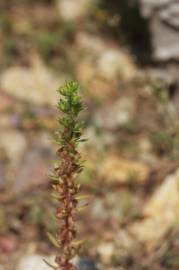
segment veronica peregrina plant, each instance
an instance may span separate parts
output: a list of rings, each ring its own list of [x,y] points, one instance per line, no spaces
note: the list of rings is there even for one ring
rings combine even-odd
[[[75,266],[71,263],[71,259],[76,255],[79,241],[75,241],[76,235],[76,230],[75,221],[78,210],[78,201],[83,198],[78,195],[80,186],[76,178],[83,168],[83,161],[80,154],[77,149],[80,142],[85,141],[81,139],[83,128],[82,124],[78,117],[83,108],[82,100],[79,94],[79,86],[77,82],[73,81],[69,81],[59,88],[60,99],[57,106],[61,116],[58,118],[59,128],[55,135],[55,140],[58,145],[57,155],[58,159],[54,168],[54,174],[50,177],[53,182],[53,187],[54,191],[52,195],[56,198],[59,204],[55,214],[58,221],[59,227],[55,237],[49,234],[49,238],[58,249],[60,254],[56,256],[56,260],[57,267],[50,265],[53,269],[70,270],[76,270]]]

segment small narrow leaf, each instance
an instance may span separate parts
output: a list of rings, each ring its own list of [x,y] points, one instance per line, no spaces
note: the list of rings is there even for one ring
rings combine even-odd
[[[61,161],[62,160],[53,159],[55,160],[51,159],[50,162],[52,164],[53,164],[57,165],[55,164],[60,165]]]
[[[59,248],[60,247],[57,241],[53,235],[51,233],[47,232],[47,235],[50,241],[55,247]]]
[[[49,179],[53,180],[51,181],[59,182],[59,177],[58,176],[50,175],[49,174]]]
[[[45,259],[42,260],[46,263],[44,264],[46,264],[51,268],[55,270],[56,270],[60,269],[58,267],[53,265],[50,263]]]
[[[63,198],[61,197],[59,197],[61,196],[56,193],[52,193],[51,195],[53,199],[59,200]]]
[[[57,180],[59,179],[59,177],[55,175],[51,175],[50,173],[49,177],[50,179]]]
[[[84,142],[88,141],[88,139],[79,139],[78,142]]]
[[[60,145],[61,145],[61,142],[54,139],[54,140],[51,141],[55,144]]]
[[[85,240],[83,238],[82,240],[74,241],[73,244],[74,246],[78,246],[83,244]]]
[[[85,204],[85,205],[78,207],[77,210],[79,212],[83,211],[88,205],[89,204]]]
[[[90,195],[77,195],[75,198],[78,200],[84,200],[90,197],[88,196]]]

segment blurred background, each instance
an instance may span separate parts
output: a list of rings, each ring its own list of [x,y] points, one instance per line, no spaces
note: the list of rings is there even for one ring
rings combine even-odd
[[[85,194],[90,194],[89,206],[79,214],[78,229],[80,237],[86,240],[80,251],[78,262],[80,270],[106,269],[110,270],[179,269],[179,131],[178,127],[179,101],[178,73],[179,69],[179,2],[174,0],[62,0],[0,0],[0,270],[49,270],[41,258],[52,260],[56,251],[47,239],[46,231],[55,232],[56,226],[53,216],[55,205],[50,196],[51,189],[48,174],[52,167],[51,162],[55,157],[56,148],[51,139],[57,126],[57,113],[55,105],[58,99],[56,90],[67,79],[75,79],[80,83],[82,96],[87,108],[82,117],[85,122],[84,137],[89,140],[79,149],[86,160],[86,167],[79,180]]]

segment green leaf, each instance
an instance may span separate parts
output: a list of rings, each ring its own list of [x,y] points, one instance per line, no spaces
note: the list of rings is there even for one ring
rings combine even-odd
[[[66,128],[69,127],[70,123],[71,124],[68,118],[63,117],[58,119],[59,124]]]
[[[70,82],[66,82],[68,83],[66,84],[69,89],[70,89],[71,93],[73,93],[73,94],[77,92],[79,88],[79,84],[75,81],[68,81]]]
[[[58,103],[57,106],[58,109],[64,113],[68,113],[70,110],[70,106],[68,102],[64,100],[61,99]]]
[[[58,89],[58,92],[62,95],[66,97],[67,97],[71,96],[77,92],[79,88],[79,84],[77,82],[73,81],[66,81],[65,84]]]

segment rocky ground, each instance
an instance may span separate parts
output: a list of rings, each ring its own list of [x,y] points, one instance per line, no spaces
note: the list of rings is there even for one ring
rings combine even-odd
[[[44,270],[48,269],[42,258],[53,261],[55,251],[47,239],[46,231],[55,232],[56,225],[52,217],[55,205],[50,196],[50,184],[47,176],[51,169],[51,161],[55,155],[55,146],[52,141],[52,135],[57,126],[56,119],[57,113],[55,106],[57,99],[56,89],[68,78],[73,78],[79,81],[83,98],[87,108],[83,116],[86,125],[84,137],[89,140],[80,148],[86,161],[86,168],[79,180],[85,194],[89,194],[89,207],[79,215],[78,230],[81,237],[85,242],[75,262],[80,270],[110,269],[141,270],[147,269],[160,270],[179,269],[179,229],[178,225],[179,209],[179,146],[176,104],[171,97],[168,85],[154,76],[149,67],[142,67],[138,65],[137,57],[131,53],[120,29],[120,15],[111,15],[105,8],[102,1],[78,0],[78,5],[72,0],[9,1],[1,0],[0,29],[0,150],[0,270],[36,270]],[[115,33],[117,28],[119,33],[117,39]]]

